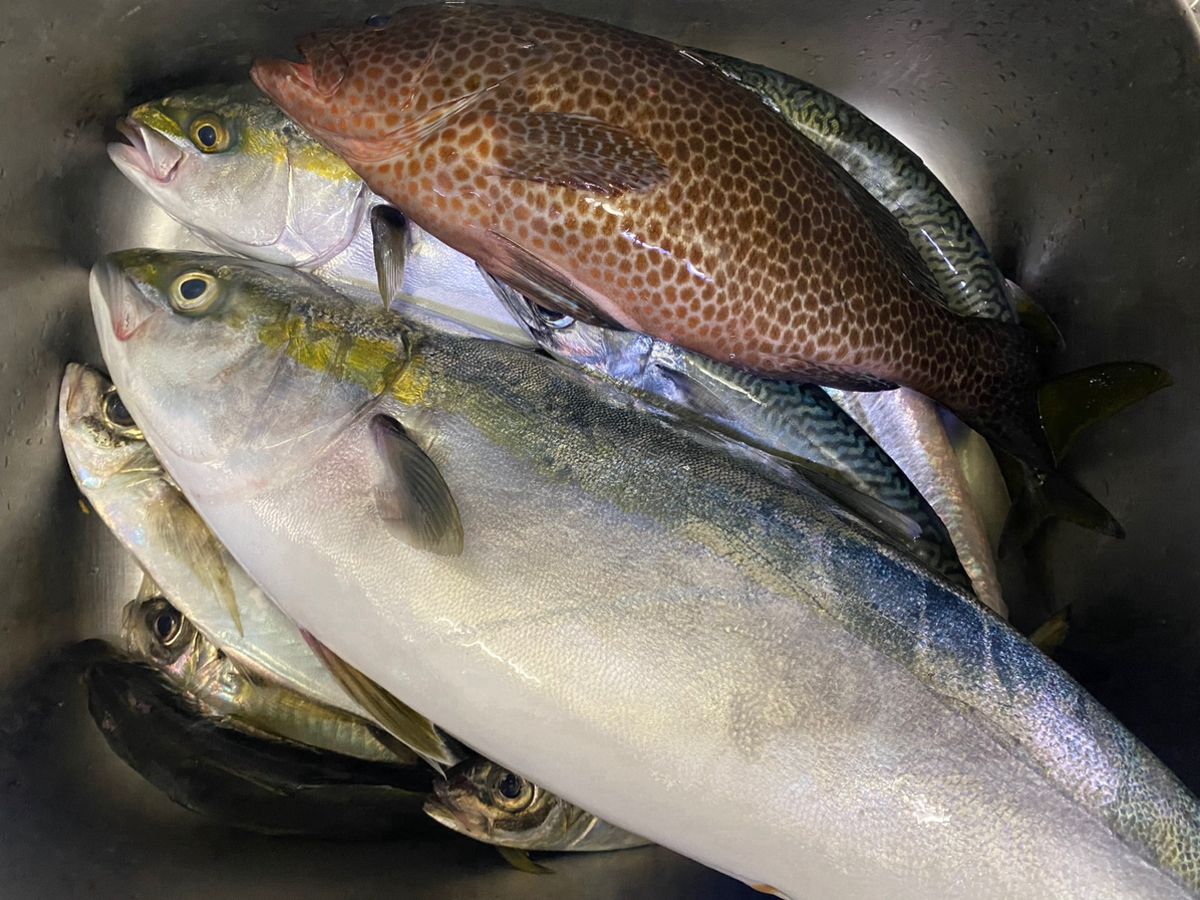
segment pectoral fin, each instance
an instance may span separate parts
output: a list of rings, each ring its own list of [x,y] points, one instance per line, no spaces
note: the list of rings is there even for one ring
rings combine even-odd
[[[563,273],[516,242],[493,230],[489,235],[494,239],[497,255],[501,261],[501,270],[488,274],[542,306],[568,314],[587,324],[609,327],[622,327],[596,308],[595,304]]]
[[[383,203],[372,208],[370,215],[373,243],[373,249],[379,292],[385,307],[389,307],[401,291],[409,243],[408,222],[400,211]]]
[[[463,551],[463,529],[456,503],[437,466],[397,421],[385,415],[375,415],[371,420],[370,429],[378,451],[388,470],[388,480],[376,489],[375,497],[377,510],[393,534],[412,546],[441,555],[456,556]]]
[[[498,161],[492,172],[504,178],[532,181],[613,197],[631,191],[647,191],[665,182],[671,176],[667,165],[650,145],[627,130],[592,117],[552,112],[495,114],[492,124],[500,138],[496,149]]]
[[[358,703],[388,732],[428,762],[442,775],[444,767],[454,766],[460,759],[448,740],[431,721],[402,702],[361,672],[343,660],[308,632],[301,629],[302,635],[313,651],[350,697]]]

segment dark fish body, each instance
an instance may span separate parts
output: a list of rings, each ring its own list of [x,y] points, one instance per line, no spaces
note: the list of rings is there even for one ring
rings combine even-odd
[[[318,752],[294,742],[256,737],[201,712],[152,667],[115,657],[92,664],[86,674],[89,711],[111,749],[140,775],[180,805],[239,829],[269,834],[356,840],[433,834],[421,807],[432,785],[433,771],[422,763],[403,766],[370,762],[338,754]]]
[[[301,43],[308,63],[258,62],[253,74],[260,87],[417,224],[473,258],[503,281],[549,306],[614,322],[761,374],[852,389],[885,389],[902,383],[938,400],[988,436],[1036,462],[1049,463],[1037,419],[1032,346],[1018,329],[956,315],[945,307],[890,215],[794,128],[711,64],[672,44],[606,25],[543,11],[455,4],[402,9],[381,27],[315,33]]]

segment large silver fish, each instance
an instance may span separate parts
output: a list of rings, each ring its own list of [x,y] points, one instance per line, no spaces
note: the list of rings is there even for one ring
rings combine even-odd
[[[649,842],[612,825],[486,759],[476,758],[462,763],[434,784],[434,796],[426,803],[425,811],[437,821],[458,832],[481,841],[515,849],[559,852],[606,851],[644,846]]]
[[[750,453],[739,456],[627,405],[555,361],[507,345],[425,332],[384,311],[356,305],[295,270],[198,255],[126,250],[92,271],[93,308],[102,348],[122,396],[167,468],[238,559],[300,624],[369,676],[484,754],[613,823],[743,879],[793,897],[1187,897],[1200,889],[1200,808],[1180,782],[1069,677],[996,617]]]

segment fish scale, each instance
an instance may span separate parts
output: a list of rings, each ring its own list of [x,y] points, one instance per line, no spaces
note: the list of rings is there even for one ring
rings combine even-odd
[[[961,206],[923,161],[888,132],[851,105],[809,83],[773,69],[709,51],[697,50],[696,54],[717,64],[723,72],[754,92],[842,166],[897,218],[938,284],[947,306],[961,314],[1015,322],[1017,317],[1006,280],[997,267],[988,248]]]
[[[955,315],[919,286],[926,277],[905,269],[908,241],[901,249],[882,238],[874,210],[863,205],[858,186],[788,124],[718,70],[672,44],[605,25],[542,11],[457,4],[403,9],[381,27],[318,32],[299,45],[308,62],[259,61],[252,72],[256,82],[290,114],[421,227],[473,258],[511,286],[576,315],[586,311],[760,374],[820,381],[833,387],[878,389],[904,384],[937,399],[987,435],[1034,462],[1049,464],[1033,394],[1036,376],[1030,340],[1017,329]]]

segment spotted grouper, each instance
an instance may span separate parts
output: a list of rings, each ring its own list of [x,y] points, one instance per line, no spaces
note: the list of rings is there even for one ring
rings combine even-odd
[[[939,302],[936,287],[893,218],[843,171],[765,105],[696,54],[668,42],[600,23],[546,11],[454,3],[408,8],[361,26],[313,33],[298,43],[305,61],[259,60],[252,77],[287,112],[421,227],[477,261],[495,276],[550,308],[640,331],[759,374],[856,390],[881,390],[904,384],[942,403],[986,436],[1032,462],[1049,463],[1038,416],[1033,348],[1023,331],[1011,326],[956,315]]]

